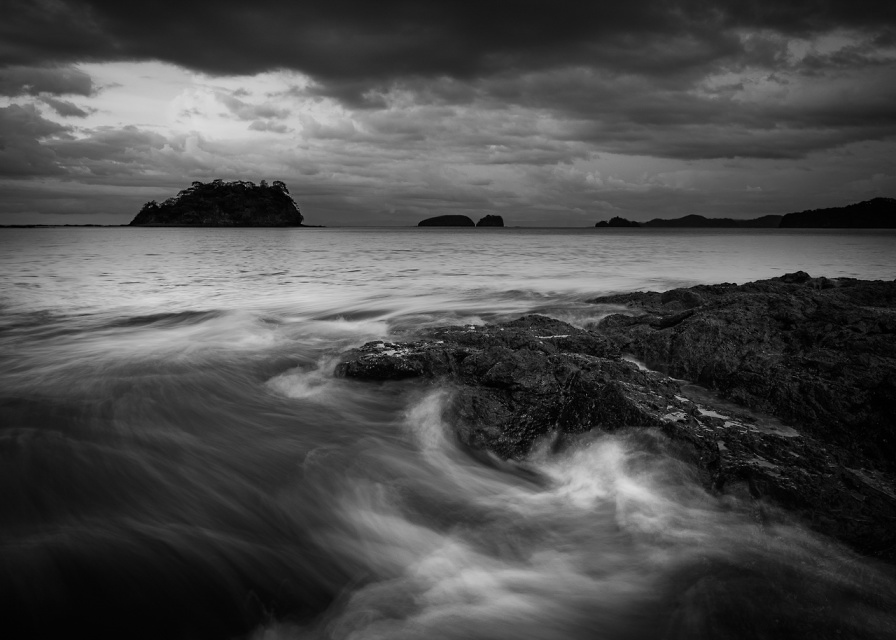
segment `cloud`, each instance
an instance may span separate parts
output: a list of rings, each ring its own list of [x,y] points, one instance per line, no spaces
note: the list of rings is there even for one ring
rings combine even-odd
[[[15,97],[25,95],[35,96],[40,94],[65,95],[70,94],[86,96],[94,95],[96,89],[90,76],[86,73],[72,66],[24,66],[18,65],[0,68],[0,95]]]
[[[240,120],[275,119],[284,119],[290,115],[289,109],[276,107],[269,104],[250,104],[232,95],[217,91],[216,96],[217,100],[227,108],[231,114]],[[246,95],[245,91],[236,90],[235,94],[240,95]]]
[[[73,117],[84,118],[89,115],[89,111],[83,109],[71,102],[54,98],[47,96],[42,96],[41,100],[55,111],[59,115],[65,117]]]
[[[896,13],[887,0],[861,0],[845,3],[793,0],[745,2],[733,0],[708,4],[702,0],[657,3],[650,0],[633,0],[613,4],[560,0],[549,4],[528,0],[512,3],[423,3],[412,0],[334,0],[324,3],[284,3],[277,0],[215,0],[120,3],[112,0],[53,1],[13,0],[0,36],[7,43],[0,63],[21,63],[22,59],[56,61],[145,59],[153,58],[214,74],[250,74],[278,68],[300,69],[325,83],[334,80],[386,80],[417,75],[473,78],[513,68],[534,69],[583,64],[620,68],[660,76],[672,69],[676,73],[744,50],[733,34],[737,30],[770,30],[789,35],[804,35],[836,28],[850,28],[882,33],[896,25]]]
[[[44,118],[34,105],[25,105],[13,104],[7,107],[0,107],[0,176],[9,176],[26,177],[56,175],[62,174],[63,170],[58,163],[56,155],[43,141],[53,137],[62,138],[69,137],[69,128]]]
[[[275,123],[268,121],[256,120],[249,125],[249,129],[255,131],[264,131],[282,134],[288,133],[292,130],[287,125],[280,123]]]
[[[709,213],[726,202],[743,215],[785,209],[798,189],[812,196],[883,189],[896,172],[893,159],[896,130],[896,14],[892,1],[861,0],[845,3],[788,0],[591,3],[576,1],[497,3],[334,0],[325,3],[219,0],[114,2],[110,0],[10,0],[0,32],[0,93],[24,103],[2,118],[5,172],[35,180],[49,174],[97,185],[162,185],[175,191],[188,179],[283,179],[302,195],[303,207],[324,207],[333,220],[404,222],[433,212],[514,212],[520,221],[538,222],[546,211],[569,223],[585,219],[596,209],[636,219],[647,208]],[[107,61],[148,61],[140,74],[102,74]],[[74,129],[50,121],[55,116],[83,118]]]

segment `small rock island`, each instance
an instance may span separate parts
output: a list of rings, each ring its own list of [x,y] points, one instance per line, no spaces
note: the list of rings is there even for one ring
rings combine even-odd
[[[504,222],[502,216],[489,214],[483,217],[475,224],[470,217],[463,215],[444,215],[428,218],[423,220],[418,223],[417,227],[426,227],[430,226],[445,227],[504,227]]]
[[[616,216],[607,221],[600,221],[595,224],[595,227],[637,227],[641,226],[638,222],[629,220],[618,216]]]
[[[417,226],[419,227],[432,226],[443,227],[447,226],[452,227],[475,227],[473,220],[464,215],[443,215],[425,219],[419,222]]]
[[[190,187],[159,204],[154,200],[146,203],[134,219],[130,222],[130,226],[190,226],[213,227],[303,227],[303,217],[284,183],[278,179],[269,184],[264,180],[258,185],[251,182],[241,181],[225,182],[217,178],[209,183],[194,181]]]
[[[504,222],[502,216],[489,214],[480,219],[476,224],[477,227],[504,227]]]

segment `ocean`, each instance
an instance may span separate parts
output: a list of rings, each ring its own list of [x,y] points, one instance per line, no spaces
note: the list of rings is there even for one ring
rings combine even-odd
[[[764,507],[702,490],[693,469],[673,456],[661,433],[646,429],[584,435],[560,453],[532,452],[528,473],[482,464],[458,448],[443,408],[451,389],[419,382],[365,383],[333,377],[340,352],[372,340],[410,340],[421,328],[450,324],[482,324],[537,312],[587,328],[616,309],[587,302],[598,295],[724,282],[741,283],[801,270],[818,277],[896,278],[896,231],[356,228],[338,229],[45,228],[0,230],[0,633],[9,638],[83,634],[95,637],[308,639],[427,638],[896,638],[896,570],[870,561]]]

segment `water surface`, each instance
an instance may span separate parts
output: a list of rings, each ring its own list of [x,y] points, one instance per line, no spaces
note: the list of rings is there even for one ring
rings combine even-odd
[[[426,325],[495,321],[537,311],[586,327],[613,309],[587,303],[598,294],[728,281],[740,283],[803,269],[816,277],[896,278],[896,233],[787,230],[297,229],[111,229],[0,229],[0,596],[8,628],[23,627],[29,636],[85,630],[96,636],[164,638],[772,638],[896,637],[896,579],[894,573],[804,529],[770,507],[707,494],[696,482],[694,470],[672,456],[661,434],[643,428],[615,434],[589,433],[559,454],[536,450],[525,465],[483,465],[457,448],[443,407],[450,389],[417,383],[364,384],[331,376],[339,352],[369,340],[407,338]]]

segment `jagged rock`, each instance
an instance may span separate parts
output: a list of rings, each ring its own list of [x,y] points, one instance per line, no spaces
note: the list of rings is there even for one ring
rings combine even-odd
[[[576,434],[593,429],[658,428],[670,438],[682,457],[695,464],[703,484],[708,490],[770,500],[793,511],[812,527],[850,544],[862,552],[893,559],[896,548],[896,484],[892,475],[862,465],[860,459],[831,442],[821,440],[768,416],[724,402],[701,387],[687,386],[657,372],[645,370],[619,356],[617,333],[602,335],[534,314],[512,322],[494,325],[437,328],[423,332],[418,340],[400,343],[373,342],[344,354],[335,375],[369,381],[409,380],[445,385],[453,390],[446,412],[460,442],[473,452],[489,451],[503,458],[523,458],[539,439],[554,438],[555,445]],[[666,304],[679,309],[674,315],[698,313],[702,307],[692,307],[699,299],[683,293],[666,296]],[[611,316],[609,326],[645,327],[643,317]],[[644,294],[631,300],[663,307],[661,294]],[[714,295],[703,290],[694,293],[701,301]],[[707,291],[726,291],[735,285],[723,285]]]
[[[745,406],[773,414],[787,422],[802,427],[824,441],[835,443],[854,453],[857,460],[872,461],[879,469],[893,471],[896,460],[896,282],[816,278],[800,272],[740,286],[726,284],[677,289],[660,295],[654,292],[597,298],[594,303],[627,305],[636,315],[612,315],[604,319],[598,329],[622,350],[675,377],[696,381]]]
[[[674,389],[658,374],[646,372],[619,357],[618,352],[601,336],[543,316],[527,316],[516,321],[499,325],[437,328],[424,333],[422,340],[400,344],[373,342],[345,355],[336,372],[339,376],[377,380],[392,380],[408,378],[444,379],[456,389],[450,410],[455,419],[460,441],[475,448],[485,448],[503,457],[523,457],[538,437],[554,432],[581,432],[595,427],[612,428],[633,424],[661,425],[659,417]]]

